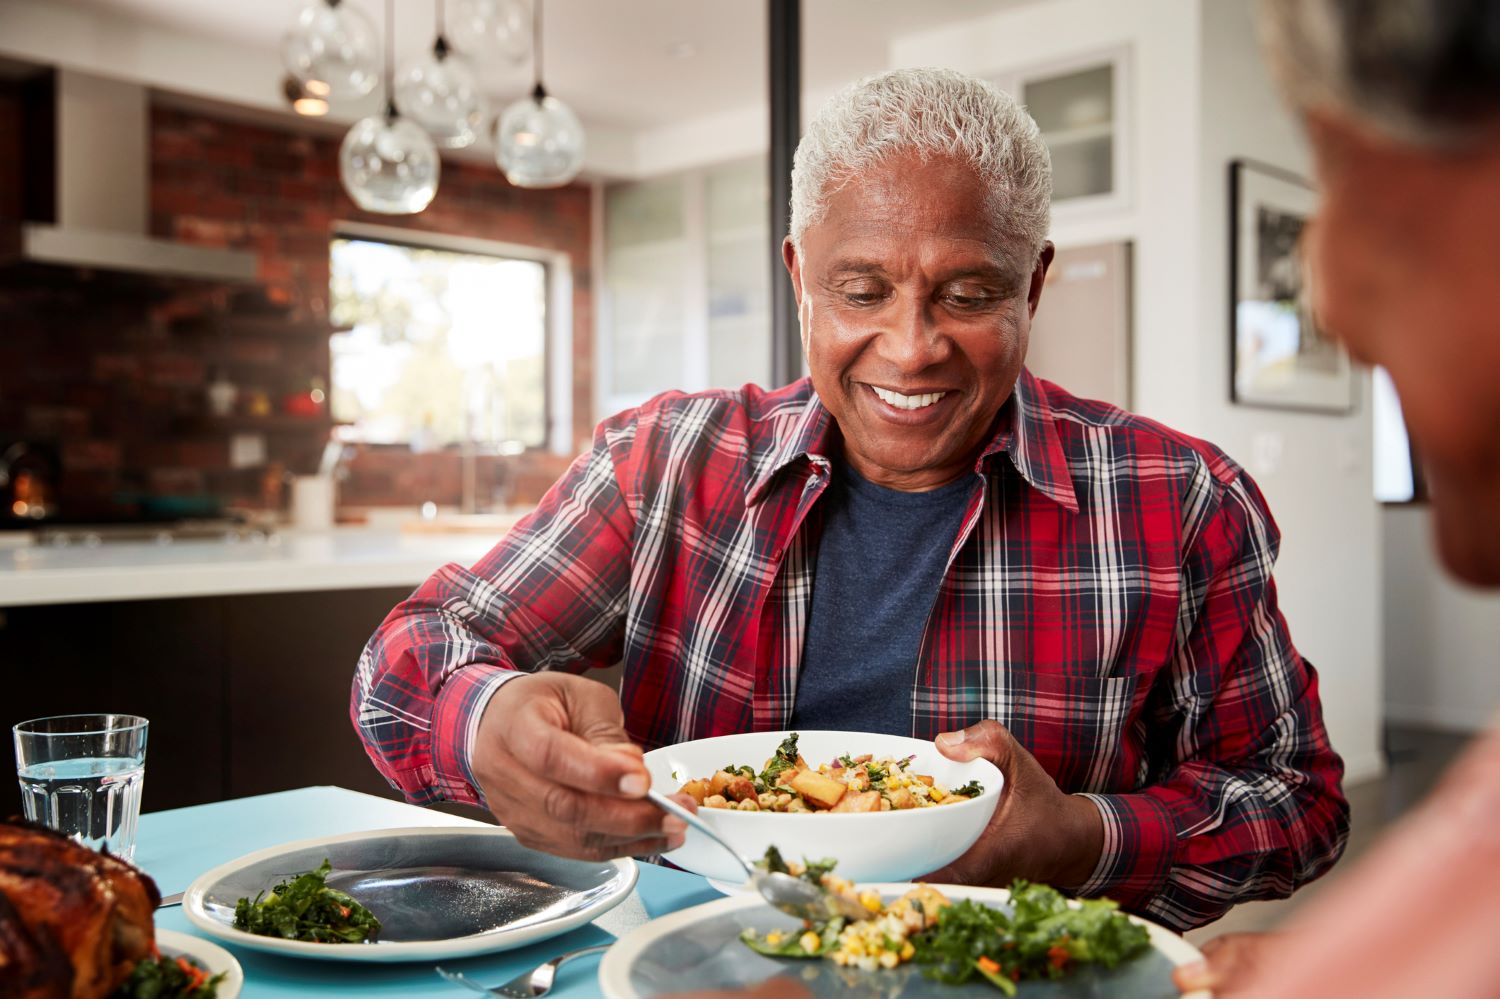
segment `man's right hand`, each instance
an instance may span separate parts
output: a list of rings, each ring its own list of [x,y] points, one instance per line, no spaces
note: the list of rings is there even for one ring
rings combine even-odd
[[[681,819],[667,815],[643,798],[651,780],[638,747],[627,738],[618,696],[606,685],[571,674],[543,672],[510,679],[493,695],[482,716],[474,742],[471,768],[489,809],[525,846],[563,856],[593,861],[663,852],[681,845],[686,828]]]

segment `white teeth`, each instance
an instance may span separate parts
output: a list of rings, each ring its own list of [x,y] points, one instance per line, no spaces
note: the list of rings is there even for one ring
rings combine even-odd
[[[947,392],[929,393],[911,396],[904,395],[872,385],[871,388],[880,399],[897,408],[908,410],[914,410],[924,408],[933,404],[945,396]]]

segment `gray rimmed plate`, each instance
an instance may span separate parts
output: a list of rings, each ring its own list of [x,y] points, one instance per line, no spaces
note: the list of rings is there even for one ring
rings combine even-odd
[[[625,935],[603,958],[599,971],[600,986],[607,999],[638,999],[687,991],[742,988],[780,976],[799,981],[815,996],[872,999],[995,999],[999,990],[977,978],[962,986],[943,985],[924,976],[921,966],[908,964],[891,971],[867,972],[840,967],[825,959],[773,959],[756,954],[738,940],[744,928],[796,930],[801,924],[750,895],[721,899],[657,919]],[[1086,967],[1059,981],[1027,981],[1017,988],[1022,999],[1179,999],[1171,978],[1173,967],[1201,959],[1198,951],[1179,936],[1146,920],[1136,920],[1148,929],[1152,950],[1110,971]],[[1009,893],[1002,889],[941,885],[939,889],[951,898],[969,898],[1002,908],[1008,905]],[[867,885],[890,900],[910,889],[910,884]],[[1208,999],[1207,993],[1194,993],[1180,999]]]
[[[183,899],[183,911],[193,926],[229,944],[283,955],[345,961],[389,962],[449,959],[507,950],[548,938],[590,922],[628,897],[639,875],[634,861],[587,862],[564,859],[522,847],[508,831],[498,828],[415,827],[372,831],[299,841],[258,851],[204,873],[191,884]],[[291,877],[316,868],[327,858],[334,869],[327,882],[358,899],[383,922],[378,941],[359,944],[322,944],[253,935],[232,926],[235,905]]]

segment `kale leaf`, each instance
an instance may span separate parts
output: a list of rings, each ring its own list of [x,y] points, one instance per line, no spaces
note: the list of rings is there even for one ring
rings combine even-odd
[[[958,985],[978,973],[1010,995],[1014,993],[998,980],[1012,982],[1035,978],[1061,979],[1079,964],[1095,963],[1110,969],[1147,949],[1149,938],[1145,928],[1117,911],[1116,903],[1106,900],[1084,900],[1074,907],[1055,889],[1018,880],[1011,885],[1010,913],[963,899],[941,910],[936,926],[914,937],[916,962],[932,965],[927,974],[939,981]]]
[[[326,859],[319,868],[278,884],[269,893],[261,892],[253,902],[247,898],[240,898],[235,909],[234,926],[253,934],[322,943],[357,943],[373,938],[380,931],[380,922],[368,909],[347,894],[327,886],[326,879],[331,872],[330,862]]]
[[[824,858],[818,861],[804,859],[804,869],[798,877],[817,885],[821,885],[823,876],[831,872],[837,866],[837,861],[831,858]],[[775,845],[769,845],[759,865],[771,873],[791,874],[790,868]]]
[[[798,754],[797,744],[798,740],[798,733],[791,733],[780,745],[759,776],[762,790],[775,786],[779,775],[786,770],[795,767]]]
[[[774,944],[753,929],[744,929],[740,935],[740,940],[757,953],[771,957],[808,958],[820,957],[836,948],[838,938],[846,923],[844,917],[838,917],[812,929],[819,937],[817,949],[809,951],[802,947],[801,938],[805,930],[782,931],[783,935]]]
[[[228,974],[223,973],[210,977],[190,959],[160,956],[142,960],[137,963],[126,982],[112,995],[111,999],[214,999],[218,986]]]

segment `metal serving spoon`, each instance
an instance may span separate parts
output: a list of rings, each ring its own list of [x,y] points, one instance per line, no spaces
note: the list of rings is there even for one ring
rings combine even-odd
[[[817,922],[825,922],[835,917],[843,917],[853,921],[870,919],[873,913],[854,900],[832,893],[822,886],[792,875],[762,869],[742,856],[708,825],[692,812],[653,787],[647,793],[649,799],[661,809],[681,819],[727,851],[745,871],[746,879],[772,906],[797,918]]]

